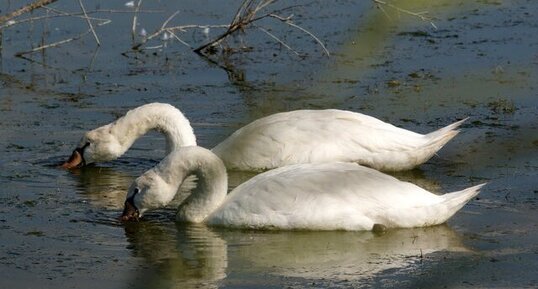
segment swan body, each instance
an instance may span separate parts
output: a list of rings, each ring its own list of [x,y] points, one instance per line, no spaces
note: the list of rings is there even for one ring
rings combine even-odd
[[[259,119],[239,129],[214,148],[213,152],[222,159],[226,167],[231,170],[260,171],[293,164],[332,162],[356,162],[379,170],[392,171],[411,169],[428,160],[451,139],[458,133],[457,129],[464,119],[426,135],[420,134],[391,125],[373,117],[358,113],[332,109],[327,110],[301,110],[279,113]],[[135,108],[116,121],[86,133],[71,157],[63,166],[69,168],[88,163],[112,160],[122,155],[133,143],[139,137],[153,128],[164,133],[167,141],[167,152],[182,146],[196,145],[196,139],[189,122],[178,109],[168,104],[152,103]]]
[[[255,121],[241,128],[211,150],[222,159],[228,169],[245,170],[265,170],[293,164],[332,162],[354,162],[383,171],[395,171],[411,169],[428,160],[451,139],[459,132],[455,130],[463,121],[457,122],[430,134],[423,135],[391,125],[373,117],[358,113],[333,109],[326,110],[300,110],[274,114]]]
[[[334,162],[330,163],[290,165],[260,174],[240,185],[227,195],[227,181],[226,170],[222,161],[212,152],[200,147],[183,147],[171,153],[156,166],[135,180],[128,193],[122,220],[137,219],[149,210],[164,206],[173,198],[182,182],[188,176],[192,174],[197,176],[199,185],[179,207],[177,217],[179,221],[231,227],[262,229],[352,230],[372,230],[376,224],[389,228],[404,228],[430,226],[443,223],[454,214],[472,198],[477,195],[482,185],[475,186],[461,191],[438,196],[410,183],[400,181],[393,177],[372,169],[353,163]]]

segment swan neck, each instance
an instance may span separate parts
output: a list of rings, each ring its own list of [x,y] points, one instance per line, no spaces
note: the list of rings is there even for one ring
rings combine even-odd
[[[178,168],[182,171],[180,174],[183,180],[190,175],[196,175],[197,179],[197,186],[186,200],[179,206],[177,218],[180,221],[195,223],[201,223],[224,202],[227,192],[228,183],[226,170],[224,165],[220,159],[208,150],[203,149],[200,152],[199,147],[189,147],[179,151],[182,161],[178,164]],[[179,189],[180,183],[177,188]]]
[[[155,130],[163,134],[166,139],[166,152],[167,154],[182,146],[191,146],[196,145],[196,139],[192,128],[187,118],[176,108],[170,105],[164,104],[154,103],[139,107],[130,111],[123,117],[117,120],[114,124],[111,130],[118,138],[121,145],[127,150],[134,142],[137,139],[151,130]]]

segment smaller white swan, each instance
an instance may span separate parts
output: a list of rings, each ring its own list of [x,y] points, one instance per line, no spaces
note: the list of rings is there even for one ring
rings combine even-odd
[[[260,174],[240,185],[227,196],[227,174],[223,163],[214,153],[202,147],[182,147],[171,153],[156,166],[137,178],[129,189],[122,217],[123,221],[136,220],[149,210],[165,206],[172,200],[186,176],[193,174],[198,177],[198,186],[186,200],[179,206],[177,217],[179,221],[236,227],[263,229],[355,230],[372,230],[376,224],[389,228],[401,227],[405,228],[435,225],[445,222],[472,198],[477,195],[482,185],[475,186],[461,191],[438,196],[410,183],[400,181],[393,177],[372,169],[351,163],[300,164],[283,167]]]
[[[228,169],[248,171],[261,171],[292,164],[332,162],[356,162],[379,170],[392,171],[411,169],[423,163],[429,159],[458,133],[457,129],[464,120],[459,121],[431,133],[423,135],[391,125],[373,117],[358,113],[332,109],[326,110],[299,110],[274,114],[257,120],[239,129],[211,150],[221,158]],[[114,122],[98,128],[86,133],[68,161],[63,164],[63,168],[70,168],[89,163],[113,160],[125,153],[138,137],[155,128],[165,135],[167,143],[167,154],[181,146],[196,145],[196,139],[189,122],[178,109],[168,104],[152,103],[134,109]]]

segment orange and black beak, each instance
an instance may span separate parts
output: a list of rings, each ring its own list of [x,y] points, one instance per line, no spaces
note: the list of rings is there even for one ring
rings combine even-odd
[[[72,154],[67,161],[62,164],[61,167],[65,169],[70,169],[80,167],[86,165],[83,154],[84,154],[84,149],[90,144],[88,143],[83,146],[83,147],[75,149]]]
[[[120,219],[124,222],[131,221],[139,221],[139,211],[134,204],[134,195],[130,197],[125,201],[124,209],[122,215]]]

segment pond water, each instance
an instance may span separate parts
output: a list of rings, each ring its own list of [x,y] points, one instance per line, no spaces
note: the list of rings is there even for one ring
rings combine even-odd
[[[323,288],[492,288],[538,288],[538,37],[538,2],[528,0],[432,1],[406,0],[388,2],[413,12],[428,11],[435,25],[387,6],[378,9],[372,1],[290,1],[274,4],[274,9],[295,6],[279,13],[284,16],[293,14],[295,23],[311,32],[326,45],[331,54],[328,58],[315,40],[298,29],[271,18],[257,23],[295,50],[300,56],[255,27],[227,41],[230,48],[241,50],[223,57],[218,51],[209,62],[178,41],[155,39],[144,47],[163,46],[133,53],[131,34],[133,10],[118,1],[83,1],[91,16],[113,22],[95,28],[102,45],[98,48],[91,34],[61,46],[15,58],[16,53],[72,37],[88,30],[86,20],[75,17],[56,17],[22,23],[4,29],[0,77],[0,288]],[[240,126],[265,115],[296,109],[340,108],[365,113],[422,134],[469,116],[460,134],[427,163],[414,170],[394,175],[440,193],[455,191],[478,183],[489,182],[477,199],[470,202],[444,226],[392,231],[379,235],[368,232],[291,232],[218,229],[174,223],[174,209],[165,209],[149,214],[142,222],[125,225],[117,221],[129,182],[164,157],[164,139],[158,134],[150,134],[137,141],[131,150],[118,160],[67,172],[54,166],[68,156],[84,132],[111,121],[135,106],[154,101],[174,104],[191,120],[200,145],[211,148]],[[241,1],[165,1],[143,2],[136,29],[153,33],[175,10],[180,12],[169,25],[213,25],[229,23]],[[196,48],[223,30],[201,28],[179,33],[181,39]],[[58,1],[50,7],[75,13],[81,11],[77,1]],[[0,15],[16,9],[23,1],[0,2]],[[247,173],[231,172],[231,187],[253,175]],[[41,10],[23,17],[53,16],[58,12]]]

